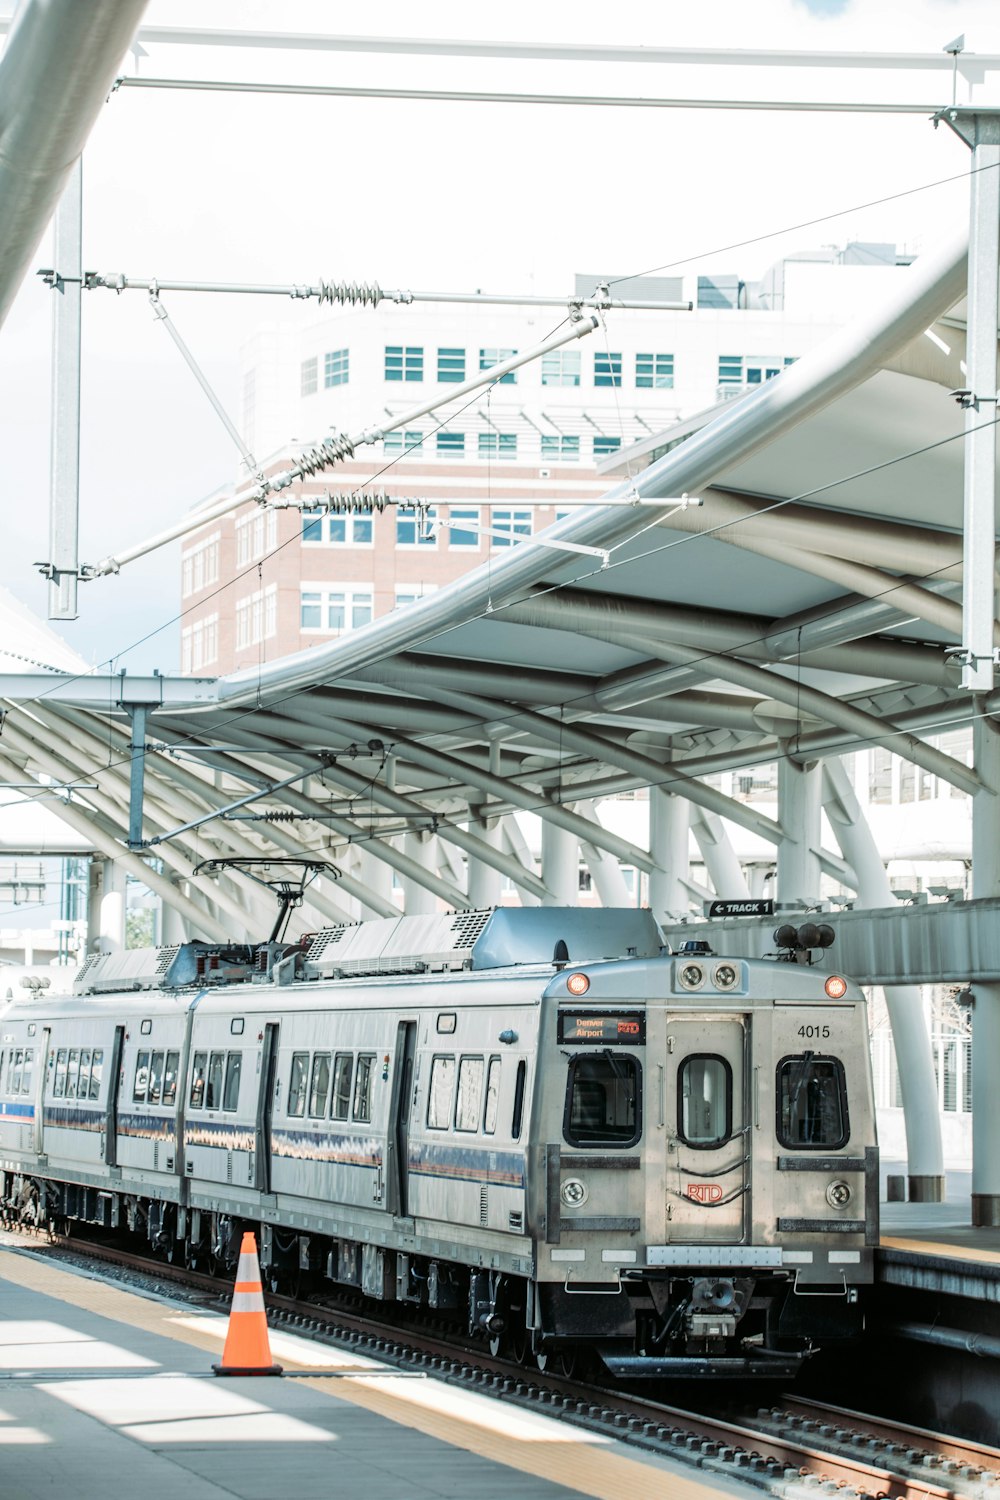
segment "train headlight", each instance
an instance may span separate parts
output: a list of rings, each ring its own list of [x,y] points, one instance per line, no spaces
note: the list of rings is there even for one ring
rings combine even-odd
[[[826,1191],[826,1198],[831,1207],[838,1208],[844,1208],[852,1199],[852,1189],[846,1181],[840,1180],[835,1180],[828,1185]]]
[[[832,999],[840,999],[845,995],[848,987],[846,979],[839,975],[831,975],[825,982],[824,988],[828,997]]]
[[[565,1206],[572,1208],[576,1208],[585,1204],[589,1196],[589,1190],[581,1179],[570,1178],[563,1182],[560,1192],[561,1199]]]
[[[566,982],[566,986],[569,993],[575,996],[581,996],[587,992],[590,986],[590,981],[587,975],[579,972],[570,975]]]
[[[720,963],[713,968],[712,977],[714,986],[720,990],[732,990],[738,986],[740,975],[740,971],[736,965],[729,963]]]
[[[687,990],[695,990],[701,988],[705,980],[705,969],[700,963],[692,962],[685,962],[680,965],[678,971],[678,979],[681,987]]]

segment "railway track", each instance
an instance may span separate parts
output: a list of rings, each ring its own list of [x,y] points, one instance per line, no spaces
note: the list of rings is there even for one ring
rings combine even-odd
[[[777,1404],[748,1411],[690,1411],[611,1387],[532,1369],[490,1356],[483,1344],[444,1338],[435,1331],[380,1322],[358,1311],[276,1295],[267,1296],[270,1326],[346,1347],[402,1368],[416,1370],[522,1405],[542,1409],[572,1423],[751,1486],[787,1500],[837,1491],[843,1500],[869,1496],[873,1500],[1000,1500],[1000,1450],[790,1395]],[[49,1252],[104,1266],[163,1289],[165,1283],[225,1308],[231,1295],[229,1284],[217,1277],[86,1240],[47,1235]]]

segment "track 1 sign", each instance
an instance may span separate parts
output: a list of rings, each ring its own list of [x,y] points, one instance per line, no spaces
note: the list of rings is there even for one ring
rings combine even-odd
[[[769,917],[774,915],[775,904],[773,899],[759,899],[714,900],[706,903],[706,917],[711,918],[742,917]]]

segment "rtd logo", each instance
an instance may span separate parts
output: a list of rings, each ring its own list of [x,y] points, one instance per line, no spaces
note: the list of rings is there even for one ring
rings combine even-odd
[[[712,1183],[693,1183],[688,1185],[686,1192],[688,1197],[698,1203],[707,1204],[720,1202],[723,1196],[723,1189],[721,1185]]]
[[[640,1030],[640,1026],[638,1021],[619,1021],[617,1026],[618,1034],[631,1036],[639,1034]]]

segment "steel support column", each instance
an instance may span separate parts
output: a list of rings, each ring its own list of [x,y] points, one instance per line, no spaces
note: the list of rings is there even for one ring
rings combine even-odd
[[[686,800],[651,786],[649,793],[650,849],[657,863],[649,877],[649,902],[654,918],[661,922],[666,915],[681,918],[690,910],[690,899],[687,884],[690,873],[690,847],[691,804]]]
[[[718,816],[704,808],[694,807],[692,811],[692,829],[704,862],[707,875],[718,897],[732,899],[745,899],[751,896],[747,881],[722,821]]]
[[[919,986],[895,985],[884,989],[899,1073],[907,1147],[909,1197],[915,1201],[942,1201],[944,1194],[943,1154],[932,1049]],[[841,761],[833,757],[823,762],[824,808],[842,851],[857,875],[857,908],[887,908],[895,903],[889,880],[869,826]]]
[[[791,905],[802,903],[808,908],[819,904],[821,870],[818,854],[821,844],[821,799],[822,771],[816,763],[802,764],[786,753],[778,759],[778,816],[786,834],[777,853],[777,897],[779,902]]]
[[[972,150],[966,356],[968,388],[962,401],[966,408],[964,491],[964,571],[962,656],[962,686],[977,693],[989,693],[994,683],[994,631],[996,607],[995,540],[997,373],[998,267],[1000,260],[1000,109],[953,106],[934,118],[944,120]]]
[[[78,617],[79,456],[80,440],[82,258],[82,163],[76,161],[59,204],[54,221],[54,301],[52,363],[52,415],[51,430],[48,618],[52,619],[74,619]]]
[[[996,1066],[1000,1051],[1000,984],[975,982],[972,1015],[972,1126],[973,1148],[971,1217],[973,1226],[995,1226],[1000,1224],[1000,1089],[997,1085]],[[992,719],[980,718],[974,724],[974,762],[988,789],[973,798],[972,859],[972,898],[1000,895],[1000,731]]]
[[[607,853],[582,840],[581,852],[603,907],[623,907],[637,905],[638,892],[630,893],[626,884],[620,862]],[[576,804],[582,815],[599,824],[598,810],[593,802],[587,801]],[[639,872],[635,871],[636,881],[640,879]]]
[[[404,849],[409,858],[435,876],[438,868],[438,849],[436,835],[423,832],[415,832],[404,835]],[[403,876],[404,913],[408,915],[432,913],[439,909],[435,895],[423,884]]]
[[[542,904],[548,906],[574,906],[578,904],[579,892],[578,864],[579,860],[579,840],[575,834],[543,817],[541,823],[541,852],[542,878],[550,894],[542,899]]]
[[[499,870],[470,855],[468,862],[467,890],[470,904],[473,909],[482,909],[499,904],[501,891],[501,875]],[[502,848],[503,838],[502,828],[499,819],[474,819],[470,817],[469,830],[481,841],[499,852]]]

